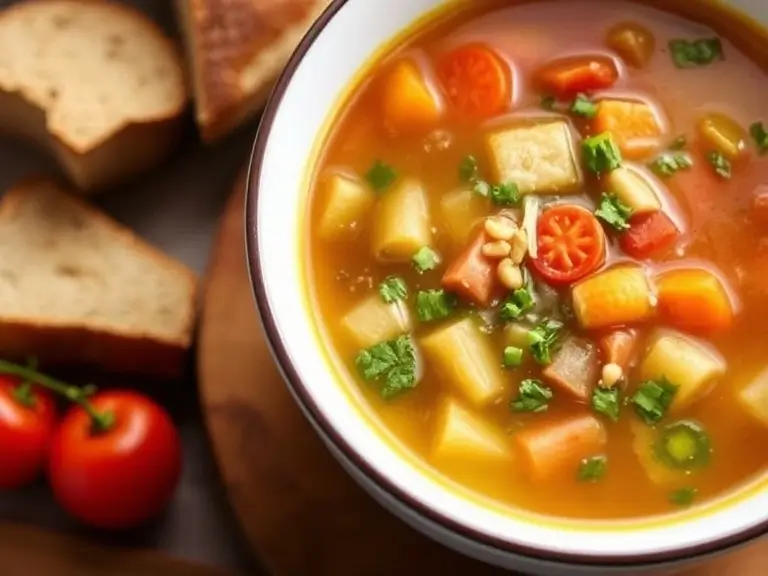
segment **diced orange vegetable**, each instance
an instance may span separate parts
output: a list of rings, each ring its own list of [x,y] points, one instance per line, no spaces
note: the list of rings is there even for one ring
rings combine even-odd
[[[604,363],[610,363],[618,365],[626,370],[633,358],[638,346],[639,340],[639,332],[634,329],[619,329],[611,332],[601,337],[599,341],[599,345],[603,356]]]
[[[637,159],[647,156],[655,151],[661,146],[663,130],[658,114],[648,103],[634,101],[609,99],[600,101],[597,115],[594,120],[594,133],[610,132],[622,151],[623,156],[632,159]]]
[[[600,90],[611,87],[616,81],[619,75],[615,62],[612,58],[604,56],[576,56],[558,59],[547,64],[536,73],[536,81],[542,91],[562,99],[570,99],[579,93]]]
[[[710,113],[701,118],[697,125],[699,134],[708,145],[721,153],[731,160],[738,160],[747,151],[747,132],[734,120],[728,116],[720,113]]]
[[[438,122],[441,116],[441,110],[440,105],[435,96],[430,90],[426,82],[415,63],[410,60],[402,60],[394,64],[384,81],[382,95],[384,119],[397,131],[406,132],[430,128]]]
[[[515,437],[516,443],[527,464],[532,477],[538,480],[549,478],[559,473],[567,473],[570,467],[575,477],[578,464],[581,459],[599,454],[603,449],[607,440],[606,432],[600,421],[590,414],[585,414],[535,425],[520,432]]]
[[[495,262],[482,254],[483,245],[492,240],[481,226],[471,237],[468,245],[462,253],[455,259],[442,278],[442,285],[444,289],[460,296],[481,307],[488,307],[500,290],[500,285],[497,278]]]
[[[666,322],[676,327],[692,331],[701,331],[724,330],[730,327],[733,319],[733,311],[730,299],[720,279],[710,271],[702,269],[680,269],[663,272],[656,279],[659,313]]]
[[[660,211],[649,214],[639,214],[629,219],[630,229],[620,236],[620,245],[623,251],[634,258],[643,259],[670,247],[679,235],[679,231],[674,223],[664,212]]]
[[[621,266],[597,274],[576,285],[572,291],[573,308],[580,325],[586,329],[602,328],[630,324],[645,321],[654,315],[653,296],[650,285],[643,268],[632,266]]]
[[[653,34],[647,29],[639,24],[631,22],[623,22],[615,25],[608,30],[606,42],[609,48],[616,52],[630,65],[637,68],[641,68],[648,64],[653,54],[655,47],[655,40]]]

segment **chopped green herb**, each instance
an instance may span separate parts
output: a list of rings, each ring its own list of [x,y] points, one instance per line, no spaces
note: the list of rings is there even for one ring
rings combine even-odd
[[[689,470],[703,466],[708,463],[711,451],[709,438],[704,429],[697,423],[690,421],[681,421],[666,425],[660,433],[656,446],[656,456],[669,467],[678,469]]]
[[[724,179],[730,179],[732,174],[731,165],[730,161],[720,152],[717,151],[709,152],[708,159],[717,174]]]
[[[509,346],[504,349],[503,358],[503,363],[504,367],[509,368],[519,367],[522,363],[523,351],[521,348],[513,346]]]
[[[595,215],[616,230],[620,232],[627,230],[631,227],[628,221],[633,212],[632,208],[621,200],[614,194],[602,193],[601,200],[599,206],[595,213]]]
[[[684,152],[665,152],[649,164],[649,168],[656,174],[661,177],[669,177],[673,175],[678,171],[688,169],[693,166],[693,162],[690,156]]]
[[[768,153],[768,134],[762,122],[755,122],[750,127],[750,133],[756,145],[758,150],[761,155]]]
[[[420,274],[435,269],[441,262],[440,256],[432,248],[425,246],[418,250],[411,259],[415,268]]]
[[[681,39],[674,39],[669,42],[669,48],[673,62],[677,68],[693,68],[709,64],[718,59],[724,59],[721,40],[718,38],[703,38],[692,41]]]
[[[562,323],[552,319],[548,319],[543,321],[528,333],[528,342],[532,356],[537,363],[541,365],[547,365],[551,363],[551,358],[552,354],[559,345],[559,336],[560,332],[563,327]]]
[[[543,109],[553,111],[556,107],[557,101],[555,97],[550,95],[542,96],[540,105]]]
[[[466,155],[460,164],[459,169],[459,174],[461,181],[471,183],[475,182],[478,178],[479,170],[477,159],[472,155]]]
[[[420,291],[416,294],[416,309],[418,318],[422,322],[427,322],[444,319],[452,313],[456,305],[455,297],[441,289],[430,289],[432,290]]]
[[[491,186],[487,182],[483,180],[478,180],[473,183],[472,188],[473,192],[483,197],[487,198],[490,194],[491,190]]]
[[[670,503],[683,507],[691,506],[698,492],[696,488],[685,487],[674,491],[669,496]]]
[[[593,392],[591,400],[593,410],[597,413],[605,415],[614,422],[618,422],[620,405],[619,398],[619,392],[618,388],[604,389],[606,388],[596,387]]]
[[[517,205],[521,199],[518,187],[515,183],[509,182],[492,186],[490,189],[490,199],[494,204],[504,206]]]
[[[583,94],[578,94],[570,107],[570,112],[576,115],[591,119],[595,117],[598,112],[598,106]]]
[[[680,135],[671,142],[668,146],[669,150],[676,151],[684,150],[687,145],[687,139],[685,135]]]
[[[541,381],[536,379],[525,379],[520,384],[518,390],[518,396],[510,402],[510,407],[515,412],[531,412],[538,413],[548,410],[548,402],[552,399],[553,395],[552,390]]]
[[[385,303],[391,303],[396,301],[403,300],[407,297],[408,292],[406,283],[402,278],[395,276],[389,276],[384,281],[379,284],[379,292],[382,298]]]
[[[534,308],[535,304],[535,299],[533,294],[531,285],[529,284],[512,292],[505,300],[502,304],[500,310],[500,316],[502,320],[509,321],[518,319],[524,314]]]
[[[389,187],[396,179],[397,175],[393,168],[387,164],[379,160],[376,160],[366,174],[366,179],[372,187],[374,191],[379,192],[383,191]]]
[[[667,381],[665,377],[658,381],[648,380],[642,383],[630,401],[635,407],[637,413],[647,424],[656,424],[662,419],[674,398],[678,388],[679,387]]]
[[[622,159],[620,151],[618,147],[614,141],[610,132],[605,132],[598,135],[585,139],[582,144],[584,159],[587,166],[593,173],[598,174],[612,171],[620,167],[622,163]]]
[[[355,359],[356,366],[365,381],[372,382],[381,381],[380,394],[385,398],[390,398],[415,387],[417,383],[415,375],[416,371],[416,360],[414,348],[410,338],[406,335],[390,341],[382,342],[360,352]]]
[[[607,458],[601,455],[582,459],[579,466],[577,477],[579,481],[586,482],[594,482],[600,479],[605,474],[607,466]]]

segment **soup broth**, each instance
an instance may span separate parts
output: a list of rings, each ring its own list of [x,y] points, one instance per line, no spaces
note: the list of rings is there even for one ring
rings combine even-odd
[[[383,424],[425,462],[461,485],[500,502],[542,514],[580,518],[624,518],[666,513],[716,497],[754,477],[764,468],[768,443],[768,322],[764,321],[768,296],[768,140],[767,77],[758,64],[713,29],[638,3],[574,1],[523,3],[477,2],[417,32],[371,67],[343,105],[316,165],[311,194],[308,279],[319,323],[349,376]]]

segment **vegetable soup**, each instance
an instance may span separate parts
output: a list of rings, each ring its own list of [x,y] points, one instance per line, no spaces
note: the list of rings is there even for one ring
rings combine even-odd
[[[371,67],[342,106],[315,170],[311,193],[308,282],[319,323],[350,378],[385,427],[422,460],[457,483],[496,501],[542,514],[581,518],[627,518],[674,511],[721,495],[758,476],[768,453],[768,232],[768,78],[757,62],[711,28],[639,3],[575,0],[526,3],[478,1],[418,30]]]

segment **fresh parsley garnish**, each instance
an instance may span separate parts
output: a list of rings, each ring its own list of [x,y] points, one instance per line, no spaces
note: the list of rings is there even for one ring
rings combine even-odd
[[[598,105],[596,104],[583,94],[578,94],[570,107],[570,113],[590,119],[595,117],[598,112]]]
[[[618,422],[620,405],[619,398],[619,391],[617,387],[607,389],[596,387],[593,392],[591,400],[592,408],[596,413],[604,415],[614,422]]]
[[[528,342],[532,356],[537,363],[541,365],[547,365],[551,363],[551,357],[553,353],[559,345],[559,335],[563,327],[562,323],[551,319],[543,321],[531,330],[528,334]]]
[[[517,397],[512,400],[509,407],[515,412],[530,412],[539,413],[547,410],[549,401],[553,398],[552,390],[541,381],[536,379],[525,379],[519,385]]]
[[[491,186],[490,191],[490,199],[495,205],[506,206],[517,205],[520,201],[521,198],[517,184],[510,182],[500,184]]]
[[[381,192],[385,190],[394,183],[397,177],[395,170],[389,165],[379,160],[376,160],[364,176],[375,192]]]
[[[471,154],[464,157],[461,162],[459,168],[459,175],[462,182],[473,183],[478,180],[479,168],[477,159]]]
[[[718,59],[724,59],[721,40],[718,38],[703,38],[691,41],[683,39],[674,39],[669,42],[669,46],[670,52],[673,62],[677,68],[693,68],[707,65]]]
[[[406,298],[408,293],[405,281],[401,278],[397,276],[390,276],[380,283],[378,289],[382,299],[386,303],[392,303]]]
[[[540,105],[543,109],[551,111],[555,110],[557,102],[557,100],[554,96],[550,95],[545,95],[541,97]]]
[[[409,336],[405,335],[393,340],[379,343],[359,352],[355,360],[356,367],[365,381],[381,383],[380,392],[383,397],[388,399],[415,387],[417,383],[415,375],[416,369],[416,360],[414,347]]]
[[[721,152],[713,151],[708,154],[708,160],[717,174],[724,179],[730,179],[732,175],[731,163]]]
[[[605,132],[598,135],[585,139],[582,144],[584,159],[587,166],[593,173],[598,175],[603,173],[612,171],[620,167],[622,163],[621,153],[610,132]]]
[[[417,251],[412,258],[413,264],[418,273],[423,273],[435,269],[441,263],[441,259],[438,253],[426,245]]]
[[[579,481],[586,482],[594,482],[600,479],[605,474],[607,466],[607,457],[600,455],[582,459],[579,466],[577,477]]]
[[[518,319],[524,314],[534,308],[535,304],[535,300],[532,288],[529,284],[514,291],[505,299],[500,308],[500,316],[502,320],[509,321]]]
[[[768,153],[768,132],[765,128],[763,122],[755,122],[750,127],[750,133],[755,143],[759,153],[762,155]]]
[[[513,368],[518,367],[522,364],[523,352],[521,348],[513,346],[508,346],[504,349],[503,356],[503,366],[507,368]]]
[[[649,168],[656,174],[661,177],[670,177],[680,170],[690,169],[694,164],[690,156],[684,152],[664,152],[649,164]]]
[[[672,402],[677,391],[678,387],[665,379],[667,378],[662,378],[658,381],[652,380],[647,380],[640,385],[630,401],[634,406],[637,413],[646,423],[650,425],[658,423],[664,416]]]
[[[447,317],[454,311],[456,304],[456,299],[452,294],[448,293],[441,289],[430,289],[432,290],[419,291],[416,295],[416,309],[418,318],[422,322],[428,322],[443,319]]]
[[[595,211],[595,215],[617,231],[621,232],[629,229],[630,225],[628,221],[633,212],[632,208],[621,200],[614,194],[603,193],[600,202],[598,209]]]
[[[696,488],[685,487],[674,491],[669,496],[670,503],[683,507],[691,506],[698,492]]]

